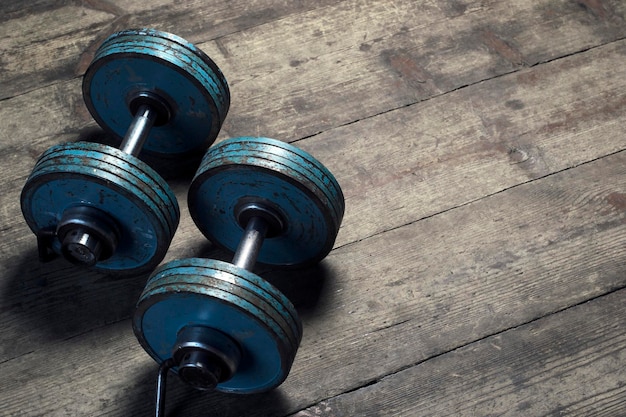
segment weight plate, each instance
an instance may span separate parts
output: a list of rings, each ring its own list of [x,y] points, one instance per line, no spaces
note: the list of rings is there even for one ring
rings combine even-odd
[[[274,139],[242,137],[223,141],[207,151],[189,189],[188,202],[191,216],[198,227],[211,242],[235,252],[244,230],[236,218],[237,208],[243,203],[257,202],[271,206],[282,217],[285,229],[281,235],[265,238],[257,260],[262,263],[285,266],[302,266],[318,262],[328,254],[332,248],[344,213],[344,198],[340,187],[333,175],[318,161],[309,154],[291,145]]]
[[[21,206],[24,217],[31,230],[37,235],[41,230],[55,229],[66,209],[79,206],[89,206],[107,213],[116,223],[120,230],[119,242],[114,254],[110,258],[98,262],[93,268],[104,272],[124,274],[138,274],[152,270],[164,257],[179,222],[179,207],[173,192],[155,171],[142,161],[115,148],[100,144],[84,142],[57,145],[47,150],[37,162],[22,191]],[[54,249],[60,254],[60,242],[55,239]]]
[[[143,148],[148,153],[182,156],[206,149],[213,143],[227,114],[230,103],[230,95],[227,83],[220,69],[204,52],[176,35],[149,29],[119,31],[106,39],[98,49],[83,79],[83,96],[88,109],[99,125],[116,136],[123,138],[133,119],[130,108],[132,99],[142,92],[155,95],[168,104],[172,116],[167,123],[152,128]]]
[[[193,258],[173,261],[158,268],[149,280],[139,300],[133,319],[133,329],[142,347],[159,363],[170,358],[180,330],[188,326],[202,326],[211,328],[227,335],[238,344],[242,352],[241,362],[232,378],[219,384],[215,390],[233,393],[254,393],[267,391],[281,384],[288,375],[301,339],[302,331],[301,324],[292,303],[273,286],[252,273],[228,263],[215,260]]]

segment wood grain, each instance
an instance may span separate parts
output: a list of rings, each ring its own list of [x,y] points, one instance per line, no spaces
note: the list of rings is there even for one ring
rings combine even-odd
[[[617,416],[626,413],[626,374],[622,365],[626,358],[625,291],[621,290],[611,294],[571,308],[565,311],[475,342],[389,376],[373,384],[352,392],[338,396],[292,415],[292,417],[405,416],[520,416],[566,415],[571,416]]]
[[[123,0],[96,0],[61,2],[47,0],[20,8],[20,3],[2,6],[4,10],[0,9],[0,43],[0,100],[20,95],[39,88],[82,75],[91,61],[98,46],[111,33],[128,28],[149,27],[175,33],[194,43],[214,39],[296,13],[320,7],[338,0],[308,1],[270,1],[266,0],[244,1],[188,1],[182,2],[167,0],[144,2],[134,2]]]
[[[487,79],[624,38],[626,30],[623,20],[626,4],[619,1],[611,1],[611,19],[599,20],[587,9],[569,0],[508,1],[406,2],[366,1],[354,0],[299,14],[221,38],[219,50],[213,43],[200,45],[219,61],[233,88],[233,110],[224,129],[232,136],[250,134],[275,136],[291,141],[418,102]]]
[[[296,144],[320,157],[338,178],[344,189],[348,208],[338,240],[340,246],[424,218],[514,186],[612,153],[624,148],[626,139],[623,123],[626,106],[624,76],[616,67],[626,52],[626,43],[620,42],[468,87],[424,102],[328,131]]]
[[[626,154],[622,152],[508,190],[481,200],[335,250],[313,276],[325,279],[316,304],[302,307],[302,299],[312,294],[302,292],[292,272],[265,274],[297,302],[304,320],[305,335],[294,368],[286,383],[274,395],[245,398],[217,395],[200,397],[175,383],[170,393],[170,405],[180,415],[198,415],[209,409],[226,416],[246,415],[261,416],[289,414],[323,400],[356,389],[457,348],[626,286],[623,272],[626,219],[624,208]],[[22,374],[42,373],[18,385],[1,384],[0,396],[10,399],[6,411],[15,412],[36,393],[44,413],[67,412],[75,415],[88,408],[103,413],[147,415],[151,405],[145,401],[152,389],[150,372],[155,370],[128,331],[128,320],[112,326],[106,326],[63,340],[48,333],[46,346],[3,363],[3,376],[8,382]],[[77,404],[75,386],[92,387],[96,378],[107,382],[98,387],[100,393]],[[47,316],[48,327],[68,324],[69,317]],[[42,331],[25,326],[22,330],[30,336]],[[111,345],[97,347],[98,340],[110,341]],[[71,382],[59,387],[59,379]],[[83,373],[76,369],[89,365]]]
[[[622,110],[626,101],[623,76],[620,71],[613,71],[620,61],[624,43],[620,42],[555,62],[503,77],[390,113],[360,121],[299,142],[300,146],[316,155],[337,176],[346,196],[347,210],[337,243],[342,246],[406,225],[499,192],[515,186],[617,151],[626,145]],[[82,304],[93,304],[96,314],[70,326],[61,335],[69,337],[110,320],[127,318],[144,278],[137,279],[127,288],[123,282],[109,283],[110,279],[78,270],[60,261],[48,266],[35,262],[34,238],[22,221],[19,205],[4,205],[6,240],[0,244],[5,261],[2,265],[7,276],[22,277],[26,291],[15,289],[11,279],[7,279],[6,306],[30,305],[26,319],[15,320],[15,307],[6,308],[1,314],[4,333],[20,341],[25,337],[21,330],[22,326],[47,327],[40,319],[41,313],[52,309],[58,316],[71,317]],[[173,184],[184,213],[167,259],[196,255],[207,246],[187,214],[185,205],[186,181],[178,181]],[[19,202],[19,190],[38,151],[45,149],[48,138],[27,143],[5,136],[1,143],[14,142],[13,156],[26,153],[19,168],[6,173],[7,182],[0,186],[7,201]],[[5,359],[36,349],[46,339],[29,337],[23,342],[0,347]],[[86,292],[84,300],[70,303],[64,298],[57,298],[52,294],[84,290],[100,280],[105,282]],[[69,104],[46,110],[52,112],[78,105]],[[598,74],[602,74],[601,81],[589,82]],[[118,302],[110,305],[107,300],[113,296]],[[19,117],[8,118],[19,124]],[[110,316],[100,315],[103,308]],[[39,98],[23,106],[40,102]]]
[[[318,266],[304,271],[279,271],[261,267],[257,271],[284,291],[296,304],[304,322],[304,338],[290,376],[282,387],[268,394],[242,397],[194,392],[173,377],[169,384],[169,416],[449,415],[623,415],[623,331],[626,248],[626,80],[623,62],[626,51],[625,2],[618,0],[536,0],[525,2],[485,0],[425,1],[344,0],[308,1],[180,1],[135,2],[128,0],[49,1],[0,3],[0,231],[0,415],[153,415],[155,365],[136,342],[129,320],[146,276],[121,280],[76,268],[59,259],[43,265],[37,261],[34,237],[24,223],[19,206],[20,191],[38,156],[51,145],[78,139],[111,142],[94,124],[81,99],[80,78],[98,44],[112,31],[134,26],[151,26],[181,34],[214,57],[231,84],[233,104],[219,139],[236,135],[266,135],[292,142],[315,155],[336,175],[346,195],[347,211],[334,251]],[[230,257],[214,249],[195,228],[184,204],[190,175],[182,173],[168,180],[181,204],[182,221],[165,260],[191,256]]]
[[[626,101],[623,71],[619,65],[626,50],[624,40],[590,51],[453,92],[447,97],[404,108],[329,131],[298,143],[304,148],[311,151],[336,174],[348,197],[348,210],[338,241],[340,245],[401,225],[506,188],[622,149],[624,145],[623,122]],[[0,145],[26,158],[20,168],[6,172],[7,180],[23,182],[38,154],[60,140],[58,132],[84,129],[92,124],[80,97],[78,82],[72,82],[10,100],[0,110],[0,117],[9,120],[6,130],[0,132]],[[30,142],[23,140],[25,126],[29,129]],[[48,100],[48,105],[42,109],[37,103]],[[357,218],[360,223],[359,228],[350,226]],[[458,190],[449,189],[451,183],[459,184]],[[42,121],[32,124],[33,116]],[[450,192],[456,198],[449,201]]]

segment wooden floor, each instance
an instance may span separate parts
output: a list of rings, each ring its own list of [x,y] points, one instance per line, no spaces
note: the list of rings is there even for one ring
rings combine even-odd
[[[625,416],[626,408],[626,3],[622,0],[380,0],[222,1],[38,0],[0,3],[0,228],[0,416],[148,416],[153,414],[156,365],[135,340],[129,319],[147,276],[120,279],[79,269],[62,260],[39,264],[35,239],[20,214],[19,194],[39,154],[56,143],[103,138],[82,102],[81,77],[99,45],[112,31],[145,26],[173,32],[195,43],[215,60],[229,81],[233,101],[219,139],[245,135],[268,136],[291,142],[315,155],[335,174],[346,196],[346,213],[334,250],[319,266],[303,271],[259,271],[291,297],[301,314],[305,333],[290,376],[277,390],[263,395],[241,396],[197,392],[171,377],[168,386],[168,416]],[[168,180],[181,203],[182,221],[165,260],[196,256],[219,256],[193,225],[185,204],[190,175],[172,168]]]

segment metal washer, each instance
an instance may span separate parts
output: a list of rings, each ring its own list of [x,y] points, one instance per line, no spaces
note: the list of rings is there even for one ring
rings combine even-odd
[[[26,222],[36,235],[43,229],[55,229],[66,209],[71,207],[86,206],[97,208],[113,218],[121,230],[120,242],[115,252],[111,257],[96,264],[92,269],[119,274],[137,274],[150,271],[163,259],[179,222],[179,208],[175,196],[169,187],[154,170],[138,159],[115,148],[95,143],[79,142],[54,146],[43,153],[26,182],[21,195],[21,207]],[[55,250],[60,251],[60,244],[56,241]]]
[[[234,393],[254,393],[267,391],[281,384],[288,375],[301,339],[302,331],[301,323],[293,306],[287,298],[270,284],[252,273],[222,261],[195,258],[173,261],[158,268],[148,282],[139,300],[133,319],[133,328],[140,344],[159,364],[171,357],[178,333],[186,326],[205,326],[226,334],[238,344],[242,351],[242,360],[233,378],[216,385],[218,391]]]
[[[101,44],[83,78],[83,95],[87,108],[100,126],[116,136],[123,137],[133,117],[130,107],[133,97],[140,93],[149,93],[157,96],[170,107],[172,117],[165,125],[153,127],[143,149],[151,154],[182,156],[206,149],[215,139],[227,114],[230,103],[230,94],[226,80],[217,65],[201,50],[176,35],[149,29],[119,31],[112,35]]]
[[[209,149],[205,155],[189,189],[188,202],[191,217],[202,232],[211,242],[234,252],[244,231],[236,216],[238,206],[247,202],[260,202],[269,206],[282,216],[286,228],[281,235],[265,239],[257,260],[262,263],[285,266],[303,266],[315,263],[325,257],[333,247],[345,209],[344,198],[340,187],[333,175],[314,157],[294,146],[274,139],[264,138],[241,137],[224,141]]]

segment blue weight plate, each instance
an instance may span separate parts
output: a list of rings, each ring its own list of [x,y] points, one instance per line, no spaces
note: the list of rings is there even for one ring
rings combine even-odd
[[[116,175],[121,175],[134,186],[133,191],[138,194],[144,193],[148,197],[145,201],[153,211],[162,213],[162,217],[167,221],[168,228],[170,236],[174,234],[178,225],[179,211],[177,200],[167,184],[153,169],[137,158],[128,155],[115,148],[109,146],[85,142],[60,144],[49,149],[42,155],[36,165],[34,170],[41,170],[46,169],[54,172],[58,171],[57,166],[69,164],[74,165],[81,164],[86,167]]]
[[[133,118],[129,108],[130,100],[138,93],[149,93],[157,95],[168,104],[173,115],[168,123],[152,128],[143,149],[152,154],[183,155],[205,149],[213,143],[227,114],[230,103],[230,94],[226,80],[217,65],[202,51],[178,36],[155,30],[141,29],[118,32],[106,39],[98,49],[83,79],[83,96],[88,109],[100,126],[119,137],[124,136]]]
[[[217,330],[227,335],[238,344],[242,351],[242,359],[233,377],[217,385],[217,391],[236,393],[250,393],[263,392],[280,385],[288,375],[301,339],[301,325],[294,308],[287,298],[275,288],[252,273],[222,261],[203,259],[185,259],[171,262],[159,267],[149,280],[139,300],[133,319],[133,328],[141,345],[159,364],[171,357],[180,330],[188,326],[203,326]]]
[[[286,266],[303,266],[317,262],[326,256],[332,248],[342,220],[345,207],[344,198],[340,187],[333,175],[311,155],[289,144],[274,139],[242,137],[230,139],[222,142],[207,151],[189,189],[188,202],[191,215],[195,223],[205,236],[214,243],[231,251],[235,251],[244,231],[236,219],[236,207],[243,201],[267,202],[282,215],[286,228],[281,235],[265,238],[257,261],[267,264]]]
[[[58,145],[49,149],[38,160],[22,191],[21,206],[25,220],[35,234],[44,229],[55,229],[66,209],[78,206],[90,206],[107,213],[118,225],[121,234],[116,251],[111,257],[96,264],[93,268],[103,272],[134,275],[150,271],[162,260],[171,242],[179,221],[179,210],[176,198],[168,186],[155,171],[138,159],[106,145],[84,142]],[[57,240],[52,246],[59,252],[61,243]]]
[[[235,286],[239,288],[239,294],[261,308],[266,312],[279,324],[291,341],[294,349],[298,348],[300,341],[299,336],[302,332],[302,326],[296,311],[287,297],[267,281],[253,273],[245,270],[230,263],[200,258],[192,258],[179,261],[173,261],[159,268],[160,274],[169,276],[158,280],[158,285],[161,286],[171,281],[176,283],[180,275],[184,275],[186,283],[197,283],[205,286],[207,281],[212,280],[214,287],[230,291],[229,287]],[[210,278],[204,271],[209,268],[214,278]],[[146,292],[153,287],[152,281],[146,285]],[[170,275],[170,270],[174,270],[174,274]]]

